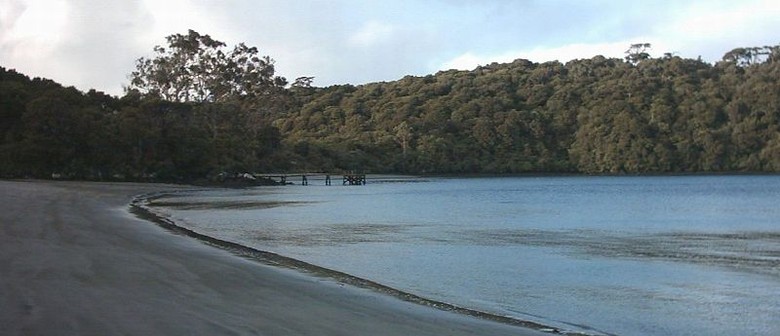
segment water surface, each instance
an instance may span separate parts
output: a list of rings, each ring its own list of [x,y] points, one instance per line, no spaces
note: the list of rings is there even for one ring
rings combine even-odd
[[[530,320],[572,331],[623,335],[780,334],[780,213],[780,176],[680,176],[676,177],[553,177],[433,179],[423,181],[386,183],[375,180],[364,186],[324,186],[310,179],[310,185],[190,193],[167,197],[156,201],[177,222],[200,233],[270,251],[368,279],[418,295],[484,311]]]

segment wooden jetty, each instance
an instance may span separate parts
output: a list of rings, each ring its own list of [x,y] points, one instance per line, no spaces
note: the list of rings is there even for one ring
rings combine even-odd
[[[364,174],[357,174],[351,173],[349,174],[345,174],[343,177],[343,185],[365,185],[366,183],[366,175]]]
[[[321,173],[256,173],[250,174],[256,178],[263,178],[276,180],[281,184],[293,183],[289,180],[295,179],[299,179],[301,185],[309,185],[309,179],[313,177],[317,177],[324,180],[325,185],[329,186],[332,185],[332,175],[343,175],[342,185],[365,185],[367,181],[365,174],[359,174],[350,172],[350,173],[339,174]]]

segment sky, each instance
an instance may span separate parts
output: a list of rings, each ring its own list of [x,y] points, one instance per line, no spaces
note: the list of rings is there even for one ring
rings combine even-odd
[[[153,46],[165,44],[165,37],[172,34],[186,34],[189,28],[227,43],[229,47],[242,42],[275,59],[277,73],[291,81],[300,76],[315,77],[313,85],[355,84],[396,80],[408,75],[420,76],[451,69],[470,70],[479,65],[508,62],[521,58],[537,62],[591,58],[597,55],[621,58],[632,43],[651,43],[651,57],[659,57],[668,52],[686,58],[700,58],[714,63],[733,48],[780,44],[780,0],[640,0],[636,1],[614,0],[298,0],[0,0],[0,66],[18,71],[32,77],[44,77],[84,91],[94,89],[121,96],[139,57],[153,57]]]

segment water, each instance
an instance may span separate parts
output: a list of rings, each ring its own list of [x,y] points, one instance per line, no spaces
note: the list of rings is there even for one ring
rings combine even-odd
[[[359,187],[325,186],[310,180],[310,186],[291,186],[181,194],[161,199],[163,211],[179,223],[201,233],[291,257],[372,280],[414,294],[475,309],[555,326],[565,330],[601,334],[638,335],[780,335],[780,192],[780,176],[689,176],[685,177],[554,177],[435,179],[413,182],[380,183],[375,180]]]

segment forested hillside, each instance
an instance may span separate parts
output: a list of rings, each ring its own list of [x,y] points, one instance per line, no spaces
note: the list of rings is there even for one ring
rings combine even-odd
[[[643,58],[635,62],[597,57],[565,63],[551,62],[541,64],[520,60],[507,64],[493,64],[470,71],[447,71],[423,77],[406,77],[396,82],[302,90],[295,93],[301,107],[273,121],[285,136],[284,142],[297,154],[307,156],[314,167],[328,164],[417,173],[478,173],[566,172],[603,173],[779,171],[780,165],[780,64],[776,48],[736,49],[715,65],[696,60],[670,56],[658,59]],[[761,59],[751,56],[756,50],[767,57]],[[338,162],[331,162],[334,153],[342,154]]]
[[[228,51],[223,43],[192,31],[187,35],[169,35],[167,47],[156,47],[156,58],[139,59],[125,95],[119,99],[94,90],[85,93],[44,79],[34,78],[0,67],[0,176],[21,177],[189,181],[225,172],[320,171],[357,170],[378,173],[648,173],[685,172],[780,172],[780,47],[736,48],[715,64],[669,55],[654,60],[641,49],[629,50],[626,59],[593,58],[566,62],[533,63],[525,60],[484,66],[471,71],[446,71],[422,77],[406,77],[397,81],[354,86],[310,87],[311,78],[299,78],[290,86],[284,78],[275,76],[272,58],[258,56],[258,49],[241,44]]]

